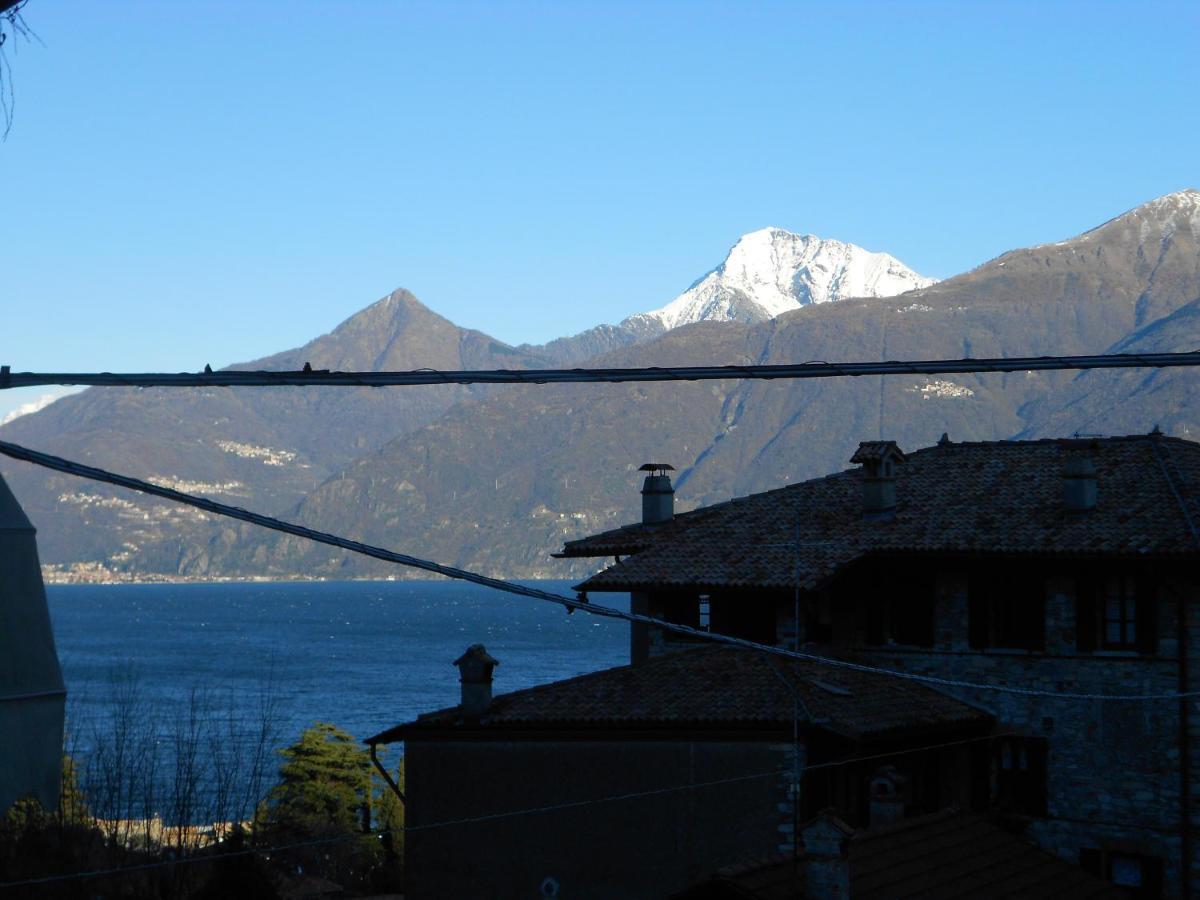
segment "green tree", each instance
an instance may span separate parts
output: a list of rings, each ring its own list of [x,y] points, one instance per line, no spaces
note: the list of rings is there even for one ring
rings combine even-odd
[[[374,822],[383,852],[383,858],[373,878],[373,889],[383,892],[403,890],[404,820],[404,806],[399,797],[378,773],[374,773],[375,792],[374,811]],[[400,791],[405,791],[405,772],[404,761],[401,757],[393,777]]]
[[[304,872],[317,873],[344,883],[363,880],[381,855],[380,840],[370,835],[371,815],[371,766],[369,754],[348,734],[330,723],[317,723],[305,730],[296,743],[278,752],[284,759],[279,771],[280,781],[271,791],[256,823],[265,844],[309,843],[286,854],[286,859]]]

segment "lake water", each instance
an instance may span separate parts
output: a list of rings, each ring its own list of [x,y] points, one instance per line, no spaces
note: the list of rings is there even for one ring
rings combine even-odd
[[[458,582],[442,581],[180,585],[48,586],[47,594],[68,692],[68,747],[85,754],[135,693],[139,710],[146,711],[166,734],[197,690],[212,708],[253,724],[265,691],[277,702],[279,745],[291,744],[305,727],[317,721],[332,722],[360,740],[428,711],[458,704],[458,671],[451,663],[472,643],[482,642],[499,661],[493,689],[502,693],[628,662],[628,625],[582,613],[569,614],[555,605]],[[570,595],[567,582],[541,582],[538,586]],[[619,596],[610,604],[628,608],[628,596]]]

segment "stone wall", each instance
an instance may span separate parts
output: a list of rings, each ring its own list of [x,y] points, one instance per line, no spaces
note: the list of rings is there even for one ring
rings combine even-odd
[[[1027,833],[1044,848],[1065,859],[1078,862],[1080,849],[1093,847],[1160,857],[1164,864],[1164,896],[1181,896],[1181,704],[1177,701],[1130,702],[1048,698],[958,687],[939,688],[994,714],[998,731],[1045,738],[1047,742],[1047,816],[1031,818]],[[1078,652],[1076,641],[1075,578],[1064,575],[1047,578],[1045,651],[971,648],[968,643],[967,573],[946,571],[937,578],[935,646],[931,648],[866,645],[846,609],[835,623],[834,641],[840,654],[883,667],[945,678],[1053,693],[1114,694],[1169,694],[1179,691],[1177,599],[1189,599],[1187,629],[1190,691],[1200,683],[1196,675],[1200,645],[1200,592],[1194,583],[1164,577],[1158,584],[1158,648],[1152,656],[1129,651]],[[1193,698],[1187,710],[1193,824],[1200,792],[1200,706]],[[1200,887],[1200,863],[1193,840],[1190,854],[1191,885]]]

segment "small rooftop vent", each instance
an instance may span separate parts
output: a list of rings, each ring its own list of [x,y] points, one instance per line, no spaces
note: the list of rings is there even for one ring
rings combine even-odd
[[[674,467],[669,464],[651,462],[640,465],[639,470],[647,473],[641,490],[642,498],[642,525],[656,525],[672,521],[674,516],[674,490],[668,472],[675,471]]]
[[[892,512],[896,505],[896,464],[906,461],[906,456],[899,448],[895,441],[871,441],[860,443],[850,462],[862,464],[862,492],[864,516],[871,517],[883,515]]]

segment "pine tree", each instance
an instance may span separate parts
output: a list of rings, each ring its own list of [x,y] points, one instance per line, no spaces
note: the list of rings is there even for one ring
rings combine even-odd
[[[371,766],[369,754],[348,734],[330,723],[317,723],[305,730],[297,743],[279,751],[284,760],[279,770],[280,781],[272,790],[257,819],[261,843],[272,845],[316,841],[311,846],[287,852],[287,857],[303,872],[319,873],[344,883],[365,878],[381,853],[379,839],[370,835],[371,811]]]

